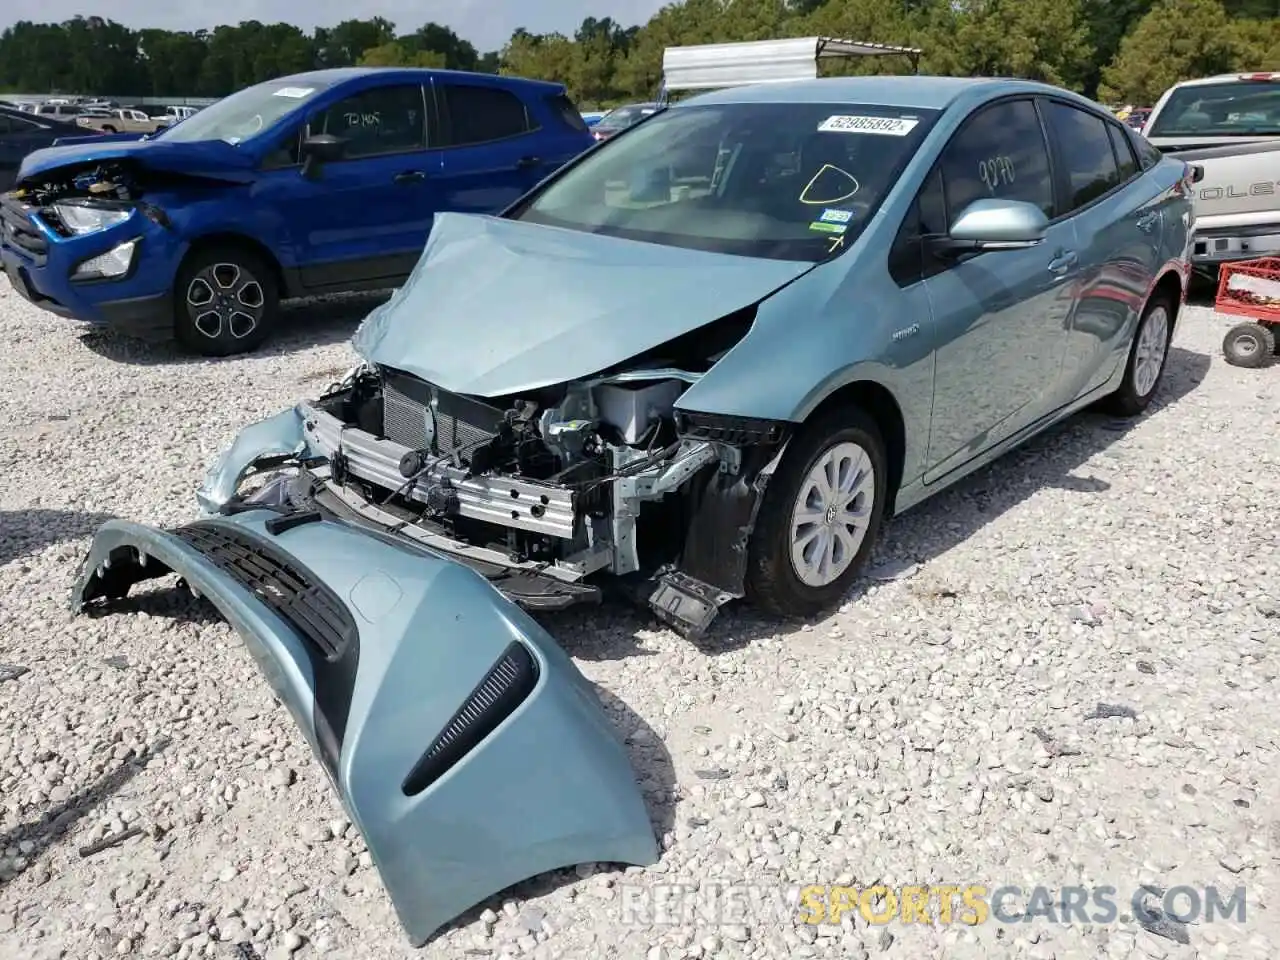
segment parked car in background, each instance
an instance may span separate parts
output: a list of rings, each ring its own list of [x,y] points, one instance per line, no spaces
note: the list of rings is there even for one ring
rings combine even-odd
[[[177,105],[166,106],[163,115],[170,123],[175,123],[194,115],[199,109],[198,107]]]
[[[606,113],[591,128],[592,135],[598,141],[605,140],[656,112],[659,108],[656,103],[637,103],[618,107]]]
[[[34,105],[31,111],[34,115],[61,120],[68,120],[82,114],[85,108],[78,104],[62,101],[46,101],[46,102]]]
[[[1133,129],[1141,131],[1151,113],[1150,109],[1146,108],[1138,108],[1133,110],[1123,119],[1126,124]]]
[[[593,141],[562,84],[442,70],[346,68],[300,74],[249,87],[144,140],[46,150],[27,158],[19,173],[20,190],[0,207],[7,229],[0,255],[16,288],[38,306],[82,322],[174,331],[184,346],[207,355],[223,355],[249,350],[269,335],[280,298],[398,286],[417,262],[436,213],[444,211],[488,212],[504,208]]]
[[[138,133],[151,134],[174,123],[173,118],[148,116],[143,110],[121,109],[94,111],[87,110],[74,119],[78,126],[107,133]]]
[[[1197,224],[1193,257],[1197,268],[1213,274],[1220,263],[1280,254],[1280,72],[1260,72],[1217,76],[1180,83],[1160,97],[1142,131],[1154,148],[1196,165],[1204,174],[1195,189]]]
[[[56,139],[87,136],[87,131],[75,125],[46,116],[38,116],[7,107],[0,107],[0,191],[6,190],[14,184],[21,163],[32,151],[51,146]],[[4,240],[0,234],[0,244]]]

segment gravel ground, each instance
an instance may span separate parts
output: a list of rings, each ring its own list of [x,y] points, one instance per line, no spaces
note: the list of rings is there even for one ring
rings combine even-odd
[[[1280,951],[1280,924],[1270,901],[1280,895],[1280,684],[1280,574],[1276,534],[1280,491],[1280,369],[1239,371],[1220,360],[1224,319],[1195,306],[1181,320],[1159,404],[1132,426],[1085,414],[890,526],[872,577],[830,618],[789,630],[734,611],[697,647],[625,609],[558,616],[548,624],[604,696],[627,742],[667,848],[660,865],[642,872],[578,867],[510,889],[421,951],[409,949],[362,845],[305,746],[231,630],[206,606],[170,590],[150,593],[128,614],[70,620],[64,608],[72,576],[93,529],[109,515],[168,525],[194,515],[193,490],[205,466],[243,425],[316,391],[350,365],[347,338],[371,299],[303,306],[280,344],[252,357],[210,363],[79,329],[30,308],[0,283],[0,693],[0,957],[149,956],[253,958],[480,956],[599,957],[1189,957],[1272,958]],[[1247,922],[1069,924],[988,922],[982,925],[786,926],[757,919],[744,925],[625,926],[622,886],[711,880],[758,883],[1114,885],[1123,911],[1136,884],[1247,887]],[[89,857],[80,848],[132,826],[142,832]]]

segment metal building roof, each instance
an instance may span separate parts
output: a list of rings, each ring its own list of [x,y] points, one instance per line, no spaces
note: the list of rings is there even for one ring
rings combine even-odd
[[[791,81],[817,78],[819,59],[867,56],[906,56],[916,65],[923,51],[915,48],[823,37],[784,39],[671,47],[665,48],[663,63],[663,86],[666,91],[710,89],[749,84]]]

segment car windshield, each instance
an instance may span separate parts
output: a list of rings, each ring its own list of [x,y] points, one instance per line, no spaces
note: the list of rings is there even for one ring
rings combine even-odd
[[[287,113],[308,102],[325,89],[325,84],[291,82],[282,80],[257,84],[225,97],[157,135],[166,142],[193,142],[219,140],[235,145],[269,128]]]
[[[512,213],[515,219],[659,244],[765,258],[816,262],[840,250],[860,233],[935,119],[936,111],[865,105],[797,103],[740,103],[673,107],[608,141]]]
[[[1180,136],[1225,136],[1280,135],[1280,81],[1244,81],[1183,87],[1174,91],[1156,117],[1148,136],[1155,137]]]
[[[637,122],[645,116],[655,112],[656,107],[625,106],[614,109],[602,117],[598,125],[602,127],[617,128],[622,128]]]

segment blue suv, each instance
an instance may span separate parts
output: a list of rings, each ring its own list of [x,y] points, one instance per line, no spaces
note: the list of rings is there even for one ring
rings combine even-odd
[[[281,298],[394,287],[403,282],[416,264],[437,211],[494,212],[511,204],[554,170],[593,144],[592,136],[562,85],[509,77],[425,69],[349,68],[302,73],[245,88],[152,137],[42,148],[26,158],[18,172],[17,189],[0,199],[0,258],[15,289],[38,306],[74,320],[145,334],[170,330],[186,348],[220,357],[251,350],[269,335]]]

